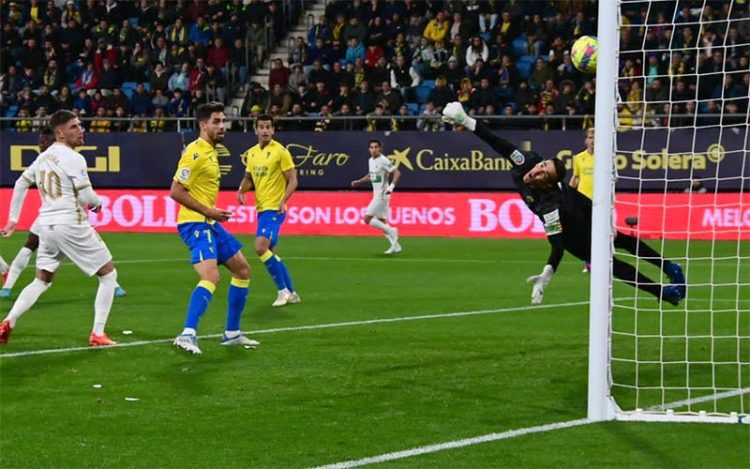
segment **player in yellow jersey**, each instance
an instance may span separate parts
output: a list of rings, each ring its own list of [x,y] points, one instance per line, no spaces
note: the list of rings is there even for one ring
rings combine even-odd
[[[300,298],[294,287],[286,266],[275,251],[281,226],[286,216],[286,204],[298,186],[297,175],[294,163],[290,154],[284,146],[273,138],[275,132],[273,119],[267,115],[259,115],[255,122],[255,132],[260,142],[246,151],[247,164],[245,173],[237,194],[237,200],[241,205],[245,205],[245,194],[255,187],[255,195],[257,219],[256,239],[254,245],[257,254],[276,284],[278,295],[272,306],[281,306],[291,303],[300,303]]]
[[[594,151],[594,128],[590,128],[585,131],[585,140],[586,150],[585,150],[573,156],[573,175],[569,181],[569,185],[588,197],[593,200]],[[586,262],[583,272],[590,272],[590,263]]]
[[[170,196],[181,205],[178,215],[178,232],[191,252],[193,266],[201,279],[191,294],[184,330],[174,341],[174,345],[193,354],[201,354],[197,339],[197,329],[200,318],[207,309],[220,278],[218,265],[223,264],[231,271],[232,277],[229,288],[226,326],[221,345],[241,345],[256,347],[259,343],[240,334],[240,320],[249,294],[250,266],[241,251],[242,245],[221,226],[220,222],[230,220],[233,212],[215,207],[220,186],[220,171],[215,146],[224,139],[225,129],[224,105],[215,101],[197,106],[196,117],[200,130],[200,137],[188,145],[183,152],[171,186]]]

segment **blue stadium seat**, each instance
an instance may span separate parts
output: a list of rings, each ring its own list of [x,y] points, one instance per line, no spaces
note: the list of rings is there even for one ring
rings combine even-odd
[[[416,97],[419,103],[425,103],[428,101],[430,94],[432,90],[429,86],[421,85],[415,88]]]
[[[137,28],[139,25],[139,19],[136,15],[136,17],[131,17],[130,16],[129,21],[134,28]]]
[[[434,89],[435,87],[435,80],[425,80],[420,84],[423,86],[427,86],[431,89]]]
[[[407,107],[409,111],[409,114],[413,116],[418,114],[419,110],[419,104],[417,103],[407,103]]]
[[[526,80],[530,75],[535,62],[534,57],[527,55],[520,58],[516,63],[516,67],[520,75]]]
[[[17,105],[12,105],[6,110],[5,117],[11,118],[16,116],[18,112],[19,109]]]
[[[515,54],[519,57],[524,56],[528,54],[528,44],[526,40],[522,39],[513,39],[512,43]]]

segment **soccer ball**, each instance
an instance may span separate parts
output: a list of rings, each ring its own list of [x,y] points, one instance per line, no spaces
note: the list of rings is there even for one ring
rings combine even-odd
[[[591,74],[596,72],[597,56],[598,42],[595,36],[583,36],[576,40],[571,49],[571,59],[574,66],[581,72]]]

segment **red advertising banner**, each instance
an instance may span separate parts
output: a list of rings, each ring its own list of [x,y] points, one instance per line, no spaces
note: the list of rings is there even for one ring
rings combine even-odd
[[[544,238],[544,229],[539,219],[530,212],[520,198],[514,193],[410,193],[395,193],[391,202],[390,223],[398,227],[402,236],[505,238]],[[750,240],[750,194],[722,193],[712,194],[625,194],[616,196],[617,229],[628,231],[633,230],[648,238]],[[362,217],[371,197],[369,192],[298,192],[292,199],[282,233],[289,235],[375,235],[376,231],[362,223]],[[104,199],[102,212],[89,214],[91,223],[103,232],[175,232],[178,205],[171,200],[166,190],[99,190],[98,194]],[[234,217],[223,225],[231,232],[237,234],[255,233],[256,213],[253,206],[239,206],[235,200],[235,192],[220,192],[219,206],[234,211]],[[36,217],[40,201],[36,190],[27,197],[19,229],[27,229]],[[3,227],[7,218],[12,189],[0,189],[0,218]],[[624,222],[627,217],[638,217],[638,223],[633,229]]]

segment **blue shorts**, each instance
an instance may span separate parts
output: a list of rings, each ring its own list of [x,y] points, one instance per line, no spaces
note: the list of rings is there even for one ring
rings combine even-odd
[[[242,244],[228,232],[218,223],[211,224],[203,222],[191,222],[189,223],[183,223],[178,225],[178,231],[182,239],[191,251],[191,263],[195,264],[205,260],[216,259],[219,264],[223,264],[242,249]]]
[[[272,248],[277,244],[280,228],[286,217],[286,212],[279,214],[277,210],[268,210],[258,213],[257,224],[256,237],[264,237],[271,240],[270,247]]]

